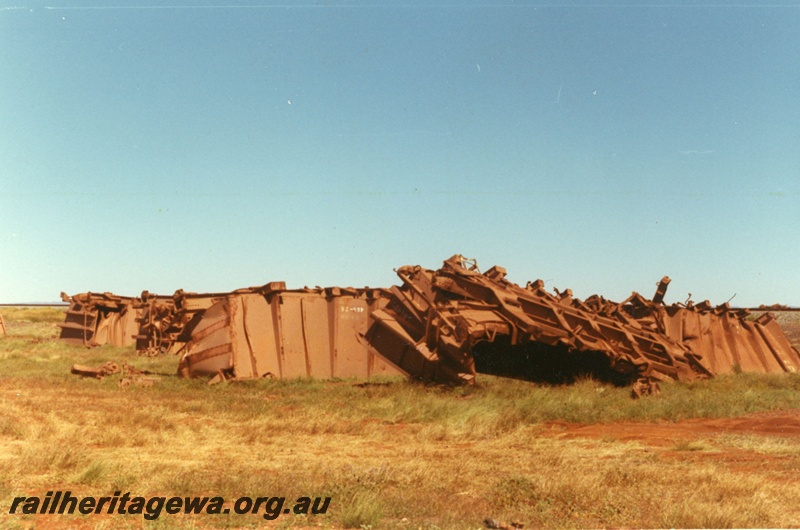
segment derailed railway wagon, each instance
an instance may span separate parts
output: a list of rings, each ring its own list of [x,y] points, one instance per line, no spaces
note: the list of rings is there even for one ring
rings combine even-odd
[[[379,289],[326,288],[287,290],[283,282],[273,282],[257,290],[232,293],[217,302],[206,310],[201,321],[195,326],[179,364],[179,375],[194,377],[211,377],[212,382],[233,379],[311,377],[325,379],[343,377],[365,377],[402,373],[368,348],[359,338],[368,328],[370,314],[387,302],[386,291]]]
[[[773,372],[800,370],[800,353],[790,344],[770,313],[749,321],[749,310],[734,310],[725,304],[714,308],[708,303],[665,306],[662,300],[670,279],[662,279],[652,301],[636,293],[621,303],[608,302],[595,294],[584,302],[573,298],[570,289],[555,295],[545,292],[543,280],[529,282],[524,288],[508,281],[503,267],[493,267],[482,274],[475,263],[457,255],[445,261],[441,269],[434,271],[417,266],[402,267],[396,271],[404,284],[391,290],[392,298],[384,308],[372,314],[373,323],[365,338],[374,350],[404,370],[426,379],[470,384],[479,370],[476,355],[488,372],[500,367],[504,375],[566,380],[574,370],[594,369],[620,384],[638,383],[636,387],[645,393],[655,388],[658,380],[685,380],[738,371]]]
[[[134,344],[134,336],[138,331],[138,320],[139,314],[136,308],[136,299],[132,297],[119,296],[111,293],[95,293],[87,292],[70,296],[62,292],[61,297],[63,301],[70,304],[65,316],[65,321],[58,324],[61,329],[60,339],[66,343],[91,347],[106,344],[118,346],[128,346]]]
[[[137,349],[143,354],[180,353],[179,375],[190,377],[208,377],[213,381],[267,377],[305,377],[326,378],[402,374],[415,379],[453,384],[471,384],[480,372],[552,382],[568,382],[579,374],[590,374],[620,384],[632,384],[640,394],[656,390],[657,381],[690,379],[734,372],[791,372],[800,370],[800,356],[768,312],[753,320],[748,310],[705,302],[667,305],[662,302],[670,279],[663,277],[652,300],[635,293],[619,304],[594,295],[582,301],[573,297],[571,290],[549,294],[540,279],[521,286],[507,280],[505,268],[495,266],[482,273],[475,262],[458,255],[446,260],[438,271],[407,265],[396,270],[402,284],[386,289],[324,288],[288,290],[282,281],[226,293],[204,294],[177,292],[171,297],[157,297],[144,292],[140,299],[88,293],[74,296],[62,330],[62,339],[91,346],[105,341],[125,345],[136,339]]]

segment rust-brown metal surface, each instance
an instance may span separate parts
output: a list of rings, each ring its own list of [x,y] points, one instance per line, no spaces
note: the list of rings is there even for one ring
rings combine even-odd
[[[209,294],[187,293],[179,289],[172,297],[152,295],[145,290],[139,299],[139,305],[141,309],[141,315],[139,319],[139,330],[136,336],[136,349],[140,354],[149,355],[157,355],[163,353],[170,353],[177,354],[189,339],[192,329],[202,317],[204,311],[225,295],[223,294]]]
[[[206,294],[190,293],[178,290],[171,296],[154,295],[145,290],[140,297],[119,296],[111,293],[83,293],[70,297],[62,292],[62,299],[70,304],[64,323],[58,324],[62,329],[60,338],[68,343],[89,346],[96,346],[108,343],[117,346],[135,345],[137,351],[144,355],[154,355],[162,353],[179,353],[182,346],[188,341],[192,329],[200,319],[205,310],[229,293],[210,293]]]
[[[528,282],[524,288],[507,280],[505,268],[495,266],[481,274],[475,262],[456,254],[435,271],[410,265],[396,269],[402,284],[388,289],[323,288],[288,290],[282,281],[225,293],[198,294],[178,291],[172,296],[154,296],[145,291],[138,299],[90,292],[63,298],[71,303],[60,338],[75,344],[135,344],[141,354],[180,353],[179,373],[184,376],[204,376],[216,381],[231,379],[310,377],[321,378],[402,374],[415,379],[469,385],[479,372],[565,383],[583,374],[599,376],[619,384],[631,384],[638,395],[657,391],[657,380],[684,380],[734,372],[791,372],[800,370],[800,356],[768,312],[754,319],[748,309],[732,309],[726,304],[713,308],[709,302],[666,305],[664,299],[670,279],[662,278],[651,301],[635,292],[620,304],[595,295],[579,301],[569,289],[551,294],[545,291],[543,281]]]
[[[78,375],[85,377],[90,377],[100,379],[106,376],[121,372],[122,370],[121,366],[115,362],[109,361],[102,365],[96,367],[92,367],[84,365],[80,365],[76,364],[71,367],[71,374]]]
[[[556,295],[547,294],[540,279],[523,288],[506,280],[506,271],[498,266],[480,274],[475,263],[455,255],[436,272],[415,266],[402,267],[396,271],[404,284],[391,290],[391,298],[387,305],[371,314],[372,323],[365,337],[372,350],[413,376],[428,380],[457,383],[472,383],[476,373],[476,355],[481,349],[489,367],[499,361],[514,369],[505,375],[520,376],[523,372],[551,378],[567,377],[570,367],[597,363],[597,354],[601,355],[600,363],[623,382],[686,379],[736,371],[797,371],[800,367],[800,357],[770,315],[749,322],[746,311],[735,311],[723,306],[712,309],[705,303],[690,307],[664,306],[662,301],[670,278],[663,278],[652,301],[635,293],[621,305],[593,296],[583,302],[573,298],[570,289]],[[537,365],[553,374],[535,374]],[[485,348],[488,343],[499,347]]]
[[[634,295],[622,307],[631,316],[636,316],[639,324],[662,334],[674,341],[681,343],[698,355],[699,362],[712,374],[734,373],[739,371],[763,373],[774,372],[793,372],[800,369],[800,357],[778,325],[773,314],[768,311],[752,319],[750,309],[732,309],[727,303],[714,307],[707,301],[697,304],[675,304],[668,306],[652,304]]]
[[[179,374],[192,377],[202,376],[213,377],[212,381],[232,379],[313,377],[322,379],[340,377],[367,377],[378,374],[392,375],[399,372],[370,351],[358,338],[368,327],[369,315],[385,302],[386,294],[384,290],[341,288],[286,290],[283,282],[274,282],[260,288],[243,290],[229,294],[205,310],[199,323],[194,327],[179,364]]]
[[[278,288],[285,289],[283,282],[274,282],[264,286],[249,287],[226,293],[195,293],[178,290],[171,297],[163,296],[155,296],[145,291],[137,301],[137,307],[141,307],[141,315],[139,319],[139,332],[136,337],[136,348],[139,353],[145,355],[157,355],[163,353],[180,354],[190,339],[195,328],[203,318],[206,310],[231,295],[256,293]]]
[[[133,337],[138,331],[137,315],[134,298],[121,296],[110,293],[94,293],[89,292],[69,296],[62,292],[62,300],[70,304],[63,323],[58,323],[61,330],[60,339],[70,344],[88,346],[96,346],[106,344],[118,346],[128,346],[134,343]]]
[[[124,361],[120,363],[110,361],[102,365],[95,367],[76,364],[72,366],[71,371],[72,374],[91,378],[102,379],[107,376],[118,374],[122,376],[117,383],[121,387],[127,387],[132,385],[139,386],[152,386],[158,378],[150,376],[150,372],[138,369]]]

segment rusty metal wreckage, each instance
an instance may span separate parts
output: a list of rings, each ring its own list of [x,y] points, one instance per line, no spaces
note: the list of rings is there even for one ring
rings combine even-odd
[[[405,266],[395,270],[403,284],[386,289],[322,288],[288,290],[282,281],[225,293],[201,294],[178,291],[172,296],[158,296],[145,292],[135,298],[89,293],[61,297],[70,303],[60,337],[73,344],[94,345],[109,343],[123,346],[133,344],[141,354],[180,353],[178,374],[189,377],[209,377],[212,382],[234,379],[308,377],[322,378],[402,374],[414,379],[451,384],[472,384],[478,372],[556,383],[569,382],[584,373],[621,385],[631,385],[636,396],[658,391],[658,381],[703,378],[730,372],[794,372],[800,370],[800,354],[790,343],[769,311],[752,320],[748,309],[733,309],[727,304],[714,307],[708,302],[665,305],[663,301],[670,279],[663,277],[651,301],[636,292],[619,304],[594,295],[582,301],[573,297],[571,290],[549,294],[540,279],[523,287],[506,280],[506,270],[496,265],[481,274],[475,261],[456,254],[435,271],[416,266]]]

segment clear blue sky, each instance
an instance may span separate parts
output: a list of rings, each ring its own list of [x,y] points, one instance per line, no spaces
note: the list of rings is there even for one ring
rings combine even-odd
[[[410,3],[281,3],[174,0],[170,5],[86,0],[51,3],[1,0],[0,5],[0,302],[54,301],[60,292],[111,291],[119,294],[226,291],[283,279],[290,288],[319,285],[388,286],[398,281],[392,269],[409,263],[435,268],[455,252],[477,259],[481,268],[505,265],[513,282],[544,279],[547,287],[572,288],[581,299],[595,293],[620,301],[635,290],[650,297],[663,274],[673,278],[666,301],[701,300],[746,305],[781,303],[800,306],[800,10],[798,3],[618,4],[608,2]]]

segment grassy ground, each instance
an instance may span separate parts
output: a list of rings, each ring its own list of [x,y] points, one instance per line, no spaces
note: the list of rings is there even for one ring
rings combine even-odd
[[[129,348],[86,348],[66,346],[55,340],[63,314],[57,309],[1,309],[10,335],[0,340],[0,527],[157,528],[255,527],[266,523],[260,515],[166,515],[149,522],[140,515],[42,516],[7,514],[13,498],[69,489],[76,495],[112,496],[116,490],[142,496],[220,495],[230,503],[239,496],[331,497],[330,509],[322,516],[284,515],[267,524],[277,527],[313,526],[359,528],[479,528],[485,518],[524,522],[526,527],[800,527],[800,439],[755,435],[708,435],[662,448],[610,436],[602,439],[553,437],[553,422],[602,423],[622,421],[669,422],[692,418],[728,418],[759,411],[800,409],[800,374],[757,376],[745,374],[686,384],[665,384],[660,396],[633,401],[626,390],[587,380],[568,387],[549,387],[483,375],[471,389],[424,386],[397,379],[377,381],[262,381],[212,386],[175,377],[175,357],[140,358]],[[68,373],[72,363],[98,365],[110,360],[125,361],[160,376],[154,387],[119,387],[115,376],[100,380],[79,378]],[[770,466],[743,466],[719,455],[736,454],[739,462],[768,459]]]

